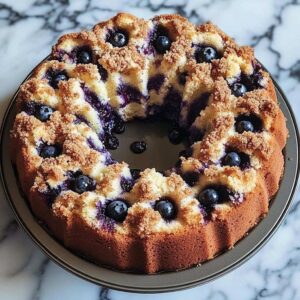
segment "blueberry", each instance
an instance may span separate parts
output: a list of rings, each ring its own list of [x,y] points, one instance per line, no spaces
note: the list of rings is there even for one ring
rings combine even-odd
[[[181,143],[183,139],[183,135],[182,131],[178,128],[174,127],[176,128],[173,128],[173,129],[169,131],[168,136],[169,140],[171,143],[176,145],[177,144]]]
[[[92,55],[91,50],[84,48],[80,49],[77,53],[77,63],[84,64],[88,64],[92,62]]]
[[[57,145],[44,145],[40,151],[40,153],[39,155],[43,158],[55,157],[60,155],[61,151],[60,147]]]
[[[108,41],[110,43],[115,47],[121,47],[125,46],[128,42],[128,38],[125,32],[117,31],[113,33],[112,33],[109,38]]]
[[[51,107],[44,105],[42,105],[38,107],[35,112],[35,117],[41,121],[44,122],[48,120],[53,112],[53,109]]]
[[[62,187],[61,186],[53,187],[52,188],[48,185],[47,191],[46,189],[42,194],[44,197],[49,208],[51,208],[51,207],[57,196],[61,193],[62,189]]]
[[[134,142],[130,145],[130,147],[131,151],[135,153],[136,154],[140,154],[144,152],[147,148],[147,145],[145,141],[136,141]]]
[[[236,131],[239,133],[243,133],[244,131],[248,131],[252,132],[254,131],[254,127],[252,123],[252,122],[246,120],[243,120],[239,121],[236,125]]]
[[[124,133],[125,129],[125,123],[122,119],[118,118],[116,121],[116,123],[114,127],[114,132],[118,134]]]
[[[69,80],[68,79],[68,77],[66,73],[64,72],[60,72],[56,74],[52,77],[52,78],[50,82],[50,85],[55,89],[59,88],[58,87],[58,83],[61,81]]]
[[[236,166],[243,170],[250,167],[251,166],[250,157],[248,154],[241,152],[238,151],[234,149],[229,149],[231,150],[228,150],[226,155],[222,158],[222,165],[232,166]]]
[[[107,81],[108,77],[108,73],[107,71],[102,65],[98,64],[97,66],[99,74],[100,74],[101,78],[102,81],[105,82]]]
[[[73,190],[78,193],[81,194],[87,191],[91,191],[95,189],[95,181],[88,176],[84,175],[81,174],[74,178],[73,185]]]
[[[154,209],[158,211],[162,217],[163,218],[167,220],[171,220],[175,218],[177,214],[177,210],[174,204],[170,199],[166,198],[162,198],[162,199],[156,202],[154,208]]]
[[[194,171],[190,171],[185,173],[181,176],[185,182],[190,186],[194,186],[198,181],[199,177],[199,172]]]
[[[140,176],[141,170],[139,169],[130,169],[131,174],[134,180],[137,180]]]
[[[174,88],[170,88],[169,92],[167,94],[164,99],[163,113],[163,117],[168,120],[173,122],[177,122],[178,121],[182,106],[182,95],[175,89]]]
[[[128,209],[128,205],[124,201],[120,199],[117,199],[112,201],[106,206],[105,212],[106,216],[118,222],[123,222],[125,219],[127,215]]]
[[[231,152],[227,153],[223,159],[223,165],[232,166],[240,166],[241,162],[241,158],[239,154],[235,152]]]
[[[193,149],[190,147],[186,149],[179,152],[179,156],[182,157],[180,156],[187,158],[191,157],[193,153]]]
[[[105,144],[106,147],[111,150],[115,150],[117,149],[119,145],[119,141],[118,138],[112,135],[110,135],[106,137]]]
[[[217,59],[218,58],[218,54],[215,48],[208,46],[204,47],[201,47],[196,51],[195,56],[197,62],[200,63],[207,62],[205,63],[210,63],[213,59]]]
[[[255,72],[257,73],[252,74],[251,79],[252,84],[254,87],[255,88],[262,88],[264,86],[264,82],[263,79],[264,81],[263,75],[259,72]]]
[[[246,115],[242,114],[244,115],[241,115],[237,116],[236,121],[235,128],[238,133],[243,133],[244,131],[257,132],[261,132],[263,129],[263,123],[260,117],[254,114]]]
[[[240,97],[244,95],[247,91],[247,89],[245,85],[241,83],[237,82],[235,83],[231,86],[231,89],[233,93],[236,97]]]
[[[254,73],[250,75],[242,73],[240,75],[236,82],[230,85],[232,92],[236,97],[240,97],[244,95],[246,93],[263,87],[264,85],[263,75],[259,72],[254,72]]]
[[[126,192],[130,192],[134,184],[134,180],[133,179],[123,178],[122,177],[120,184],[122,189]]]
[[[117,94],[122,98],[123,102],[121,105],[123,107],[132,102],[136,102],[140,103],[145,97],[140,91],[140,90],[133,86],[123,83],[117,87]]]
[[[187,76],[188,76],[188,73],[187,72],[183,72],[179,74],[178,79],[178,83],[182,85],[185,85]]]
[[[157,37],[154,43],[154,46],[157,52],[161,54],[163,54],[170,49],[171,43],[170,39],[166,36],[162,35]]]
[[[205,207],[212,207],[216,204],[218,203],[219,199],[219,194],[216,189],[210,188],[206,188],[198,195],[198,199],[200,203],[201,204]]]
[[[162,74],[158,74],[150,78],[147,84],[147,88],[149,90],[147,91],[154,90],[158,92],[161,87],[163,84],[165,80],[165,75]]]
[[[201,130],[194,126],[192,126],[189,130],[189,140],[190,144],[192,144],[198,141],[202,140],[205,134],[203,131],[204,130]]]

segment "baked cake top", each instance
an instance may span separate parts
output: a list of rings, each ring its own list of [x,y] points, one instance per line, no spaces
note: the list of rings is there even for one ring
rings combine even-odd
[[[22,85],[18,97],[18,112],[12,132],[15,156],[20,155],[29,178],[24,188],[32,198],[41,195],[55,214],[68,218],[79,216],[92,226],[124,234],[143,236],[158,232],[173,232],[218,218],[226,211],[242,202],[245,194],[252,192],[260,179],[260,171],[271,156],[277,142],[273,130],[275,117],[280,113],[270,76],[255,59],[252,48],[239,46],[218,28],[210,23],[195,26],[179,15],[161,15],[147,21],[122,12],[108,21],[97,24],[91,31],[67,34],[61,37],[53,48],[50,59],[43,62],[35,69],[31,78]],[[176,165],[162,174],[154,169],[138,170],[132,169],[127,163],[115,161],[108,152],[118,144],[114,134],[127,120],[149,117],[163,118],[175,125],[172,135],[174,143],[184,135],[189,138],[189,146],[182,152]]]

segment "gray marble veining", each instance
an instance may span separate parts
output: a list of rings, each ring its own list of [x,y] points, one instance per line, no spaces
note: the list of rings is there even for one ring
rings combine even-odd
[[[299,122],[300,120],[300,36],[299,32],[300,20],[300,2],[295,0],[129,0],[125,1],[85,0],[68,1],[64,0],[0,0],[0,119],[2,117],[9,100],[18,86],[31,69],[49,53],[51,46],[61,34],[91,27],[96,23],[112,16],[121,9],[145,18],[161,13],[179,13],[196,23],[211,20],[232,36],[241,44],[248,44],[254,47],[258,58],[270,71],[278,81],[289,99]],[[47,259],[43,253],[35,246],[18,226],[4,198],[3,190],[0,190],[0,299],[23,300],[89,299],[93,300],[144,299],[210,299],[214,300],[237,299],[282,299],[287,300],[300,299],[300,239],[298,238],[300,230],[300,203],[298,194],[286,220],[268,244],[256,255],[238,269],[215,281],[203,286],[180,292],[157,295],[148,295],[130,294],[99,287],[76,277],[63,270]]]

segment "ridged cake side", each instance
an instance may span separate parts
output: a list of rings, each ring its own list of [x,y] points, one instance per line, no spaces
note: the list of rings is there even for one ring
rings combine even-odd
[[[195,26],[182,17],[175,15],[160,15],[148,21],[123,13],[107,21],[98,24],[90,31],[63,35],[53,48],[51,58],[38,66],[30,79],[21,86],[17,104],[18,110],[11,136],[12,160],[16,165],[21,186],[28,198],[33,212],[65,246],[95,262],[121,270],[151,273],[177,270],[199,264],[230,248],[243,237],[267,214],[270,200],[277,192],[284,167],[283,149],[287,138],[286,121],[278,105],[272,80],[255,59],[252,48],[239,46],[229,37],[211,23]],[[137,172],[126,163],[114,161],[107,149],[107,143],[118,121],[149,117],[155,115],[175,123],[189,136],[190,145],[181,155],[175,166],[162,174],[153,168]],[[121,201],[128,209],[123,219],[113,219],[107,208],[115,201]],[[171,219],[166,219],[157,207],[157,202],[168,199],[176,213]],[[218,201],[206,204],[200,195],[209,188],[218,192]],[[225,163],[229,153],[239,156],[239,164]],[[162,36],[169,37],[161,45],[156,41]]]

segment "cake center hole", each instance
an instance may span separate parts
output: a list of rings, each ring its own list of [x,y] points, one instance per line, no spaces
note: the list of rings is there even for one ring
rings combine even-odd
[[[171,144],[168,138],[168,131],[171,127],[170,122],[164,121],[135,120],[127,123],[125,132],[121,134],[116,134],[119,140],[119,147],[115,150],[110,150],[112,157],[120,162],[124,161],[128,163],[131,168],[141,169],[150,168],[156,168],[157,171],[161,171],[166,170],[174,166],[179,157],[179,152],[185,148],[183,144],[175,145]],[[137,154],[133,153],[130,148],[130,144],[137,141],[145,141],[147,145],[147,149],[143,153]]]

